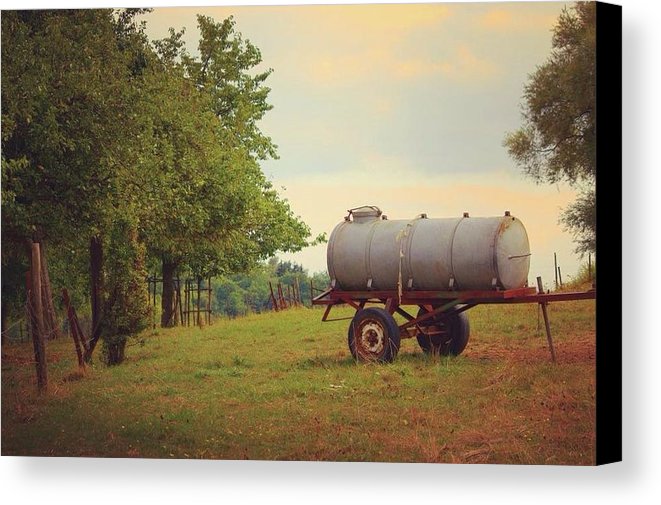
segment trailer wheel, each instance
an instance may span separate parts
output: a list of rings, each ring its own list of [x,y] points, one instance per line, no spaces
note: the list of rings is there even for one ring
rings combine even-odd
[[[425,328],[435,332],[431,336],[423,333],[417,333],[417,341],[421,348],[425,353],[456,356],[462,353],[468,343],[470,331],[470,327],[468,318],[466,314],[462,312],[441,320],[437,318],[432,318],[431,322],[423,322],[422,324]],[[423,308],[419,309],[418,318],[428,312]]]
[[[400,345],[400,333],[398,325],[390,313],[381,308],[371,307],[357,312],[351,322],[348,332],[348,344],[352,355],[357,361],[366,362],[392,362],[397,355]]]

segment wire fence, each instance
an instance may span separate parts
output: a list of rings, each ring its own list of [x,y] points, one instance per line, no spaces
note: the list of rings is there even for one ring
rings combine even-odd
[[[2,332],[2,341],[9,344],[18,343],[23,343],[31,341],[31,317],[27,303],[24,309],[24,317],[10,322],[7,327]],[[60,318],[58,327],[62,336],[70,338],[70,331],[69,322],[66,316]],[[92,322],[90,316],[78,316],[79,322],[85,334],[91,334]],[[43,337],[47,340],[55,338],[57,330],[53,329]]]

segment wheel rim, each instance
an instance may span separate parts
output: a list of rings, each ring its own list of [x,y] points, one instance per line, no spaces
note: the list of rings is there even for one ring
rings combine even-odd
[[[464,313],[458,313],[446,319],[441,319],[437,317],[432,317],[429,321],[425,321],[424,330],[431,330],[434,334],[428,334],[421,332],[417,334],[417,339],[420,346],[426,353],[446,355],[460,355],[468,343],[469,331],[468,320]],[[422,307],[418,314],[418,318],[426,312]]]
[[[356,345],[357,350],[361,355],[376,356],[380,356],[384,351],[386,343],[386,333],[384,328],[377,320],[365,320],[360,325],[357,332]]]

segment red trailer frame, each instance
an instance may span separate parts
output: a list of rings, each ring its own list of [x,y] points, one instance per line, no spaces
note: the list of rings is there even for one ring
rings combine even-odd
[[[537,278],[539,289],[529,287],[505,290],[465,291],[418,291],[414,290],[398,291],[344,291],[331,288],[313,298],[312,304],[327,306],[321,321],[352,320],[348,333],[348,342],[351,353],[358,361],[373,361],[390,362],[395,358],[399,349],[400,339],[416,337],[425,352],[456,355],[462,352],[468,341],[468,321],[463,313],[479,304],[520,303],[538,303],[542,308],[552,362],[556,361],[546,304],[553,302],[592,299],[596,299],[596,288],[578,292],[562,292],[544,293],[541,287],[541,278]],[[349,318],[327,319],[332,308],[339,305],[348,305],[356,309],[354,316]],[[420,307],[415,317],[401,307],[409,305]],[[396,312],[407,320],[399,326],[393,316]],[[369,304],[383,304],[384,308],[365,308]]]

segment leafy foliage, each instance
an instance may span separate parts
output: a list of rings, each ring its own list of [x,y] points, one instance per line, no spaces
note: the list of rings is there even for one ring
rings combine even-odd
[[[129,176],[133,166],[132,148],[137,134],[134,105],[138,88],[132,84],[133,54],[120,49],[111,10],[73,10],[69,11],[8,11],[2,15],[2,87],[3,224],[9,236],[64,240],[98,226],[113,209],[112,202],[119,200],[117,178]]]
[[[574,234],[577,244],[577,252],[595,251],[596,216],[594,188],[597,170],[596,163],[596,79],[596,8],[594,2],[578,2],[570,9],[564,9],[555,26],[552,43],[553,50],[547,62],[541,66],[532,74],[524,92],[524,124],[519,130],[507,134],[504,143],[512,157],[525,172],[539,182],[555,183],[564,180],[572,185],[579,185],[583,188],[580,198],[566,210],[561,222]]]

